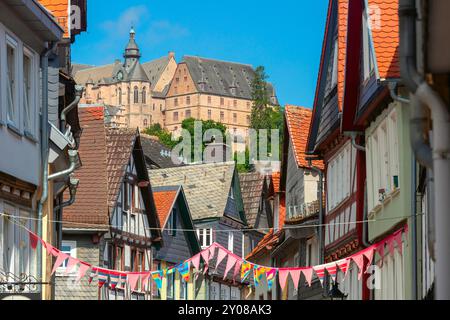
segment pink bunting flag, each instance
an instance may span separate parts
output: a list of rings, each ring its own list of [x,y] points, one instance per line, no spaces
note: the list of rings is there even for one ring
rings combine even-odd
[[[29,236],[30,244],[31,247],[34,251],[37,247],[38,241],[39,241],[39,237],[37,235],[30,231],[27,232],[29,232]]]
[[[402,242],[403,244],[402,237],[402,230],[401,230],[395,234],[394,235],[393,237],[395,242],[397,245],[397,249],[400,255],[402,255]]]
[[[200,254],[206,264],[208,264],[209,260],[209,256],[210,254],[209,250],[205,250],[200,253]]]
[[[58,255],[57,253],[57,249],[53,247],[50,243],[44,242],[44,245],[47,251],[47,252],[48,255],[53,254],[51,255],[56,256]]]
[[[239,273],[241,269],[242,262],[243,261],[238,259],[235,264],[233,276],[233,282],[235,282],[236,277]]]
[[[216,246],[215,245],[211,245],[211,247],[209,249],[209,260],[213,259],[215,255],[216,250]]]
[[[65,272],[65,274],[68,274],[80,261],[76,259],[71,257],[72,256],[69,256]]]
[[[57,258],[52,270],[51,275],[52,275],[56,272],[57,268],[58,268],[62,265],[65,260],[69,258],[69,255],[62,252],[59,252],[57,256]]]
[[[279,281],[281,289],[284,290],[289,274],[289,270],[287,269],[279,269],[278,274],[279,272]]]
[[[232,255],[228,255],[228,258],[225,270],[223,279],[225,280],[228,273],[235,264],[237,260],[237,258]]]
[[[201,255],[200,257],[200,253],[196,255],[191,258],[191,262],[193,267],[197,270],[199,270],[200,261]]]
[[[363,255],[366,257],[368,261],[368,265],[371,265],[373,260],[374,251],[374,247],[372,246],[368,248],[363,251]]]
[[[311,285],[313,274],[313,269],[311,268],[306,268],[302,269],[302,272],[305,277],[306,283],[307,281],[309,288]]]
[[[139,282],[140,274],[137,274],[129,273],[127,275],[127,281],[130,287],[130,291],[132,292],[135,290],[138,280]]]
[[[290,272],[290,274],[294,284],[295,290],[299,289],[298,288],[299,281],[301,273],[301,269],[291,269]]]
[[[349,259],[345,258],[337,261],[336,260],[336,264],[339,268],[344,274],[344,278],[346,276],[348,271]]]
[[[146,286],[148,283],[149,279],[151,275],[151,273],[149,272],[143,275],[142,276],[141,283],[143,291],[144,289],[145,291]]]
[[[388,246],[389,253],[391,257],[394,257],[395,250],[395,246],[394,237],[392,236],[390,236],[387,240],[386,242]]]
[[[314,266],[312,267],[320,281],[321,285],[323,285],[323,283],[325,276],[325,269],[324,265],[317,265],[319,266]]]
[[[217,270],[218,267],[223,260],[227,255],[227,252],[224,250],[220,248],[219,247],[218,252],[217,261],[215,266],[215,270]]]
[[[380,262],[379,260],[378,266],[381,268],[383,264],[384,256],[384,248],[385,244],[384,242],[380,244],[375,248],[377,249],[375,249],[377,253],[378,253],[380,257]]]
[[[358,267],[359,271],[358,272],[358,280],[360,280],[363,272],[364,262],[364,255],[361,253],[358,254],[351,257]]]
[[[334,283],[336,281],[337,267],[336,263],[334,262],[330,262],[332,263],[325,264],[324,267],[326,269],[328,273],[331,277]]]
[[[83,263],[80,263],[80,265],[78,271],[78,275],[76,281],[77,282],[78,282],[84,277],[86,273],[90,268],[90,266]]]

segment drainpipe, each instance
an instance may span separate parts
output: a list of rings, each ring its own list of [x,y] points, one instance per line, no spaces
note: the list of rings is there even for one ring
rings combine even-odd
[[[350,137],[351,139],[352,146],[356,149],[360,151],[365,152],[365,147],[357,144],[356,141],[356,139],[357,135],[361,135],[361,133],[359,132],[352,131],[351,131],[344,132],[344,135]]]
[[[76,193],[79,182],[79,179],[75,179],[71,174],[70,179],[70,183],[69,187],[70,199],[67,201],[60,204],[53,209],[56,211],[57,211],[73,204],[76,198]]]
[[[41,118],[41,150],[42,184],[42,193],[38,205],[38,209],[37,232],[38,236],[42,237],[43,227],[42,218],[43,220],[43,207],[48,197],[48,141],[49,137],[48,110],[48,59],[50,52],[56,47],[56,43],[51,43],[49,42],[46,49],[42,52],[40,58],[41,62],[42,84]],[[42,250],[41,246],[37,246],[37,257],[38,261],[37,266],[37,274],[42,280]],[[42,286],[41,288],[41,299],[42,297]]]
[[[416,165],[416,160],[413,154],[411,161],[411,179],[412,177],[411,186],[411,227],[412,231],[411,235],[412,249],[412,300],[417,300],[417,287],[418,289],[417,280],[418,282],[417,275],[417,249],[418,251],[417,244],[417,201],[416,192],[417,188]]]
[[[450,117],[448,108],[442,99],[424,80],[419,74],[416,67],[416,40],[415,35],[416,11],[415,0],[400,0],[399,5],[400,27],[400,63],[401,73],[406,85],[412,94],[412,111],[422,115],[425,107],[430,108],[433,125],[432,148],[424,147],[419,150],[417,144],[422,141],[413,141],[412,146],[418,161],[422,161],[420,152],[428,152],[425,158],[429,160],[430,152],[432,150],[432,167],[425,162],[424,165],[433,170],[435,190],[434,194],[436,238],[436,258],[435,270],[436,298],[440,300],[450,300],[450,278],[448,274],[448,266],[450,262],[450,255],[448,248],[450,241],[450,234],[447,229],[450,224],[450,216],[446,211],[450,206],[450,198],[447,193],[450,188]]]
[[[69,168],[68,168],[64,170],[53,174],[48,176],[48,181],[52,180],[69,175],[70,174],[75,170],[78,158],[78,151],[76,150],[71,149],[69,150],[68,151],[70,164]]]
[[[324,261],[324,251],[323,230],[323,222],[324,224],[323,217],[323,171],[318,168],[312,165],[312,159],[308,159],[307,158],[309,167],[319,175],[318,195],[319,205],[319,260],[319,264],[322,264]]]

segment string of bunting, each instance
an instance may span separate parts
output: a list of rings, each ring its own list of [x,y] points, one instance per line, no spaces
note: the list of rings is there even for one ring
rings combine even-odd
[[[166,276],[177,271],[185,282],[190,281],[191,267],[197,271],[197,275],[201,272],[206,273],[212,261],[216,256],[215,271],[226,258],[225,270],[223,280],[233,269],[233,282],[239,275],[241,283],[253,276],[254,287],[260,286],[264,275],[269,291],[272,287],[278,273],[280,287],[284,289],[290,276],[297,291],[302,273],[306,283],[310,287],[315,273],[322,285],[327,273],[334,282],[339,270],[346,276],[352,262],[358,267],[358,280],[372,263],[376,252],[379,256],[379,267],[382,267],[385,249],[387,247],[389,254],[393,257],[396,247],[398,252],[402,255],[402,235],[407,232],[407,225],[380,241],[350,256],[337,261],[320,265],[305,267],[288,267],[280,268],[257,265],[236,255],[217,243],[214,243],[189,259],[177,265],[154,271],[138,272],[127,272],[107,269],[94,266],[73,257],[61,251],[45,241],[28,229],[31,249],[36,249],[39,242],[46,250],[48,255],[53,255],[56,259],[52,271],[52,275],[67,260],[65,275],[78,266],[76,282],[80,282],[87,274],[89,284],[96,278],[98,286],[103,287],[107,282],[111,289],[119,288],[124,289],[127,284],[133,293],[141,280],[141,288],[148,288],[150,278],[154,281],[158,289],[162,289],[162,280]],[[201,264],[203,259],[203,271]]]

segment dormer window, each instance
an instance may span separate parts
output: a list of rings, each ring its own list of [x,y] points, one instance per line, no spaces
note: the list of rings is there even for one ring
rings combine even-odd
[[[371,75],[374,69],[374,61],[372,43],[371,38],[371,34],[370,23],[368,22],[368,18],[367,9],[365,9],[363,15],[362,23],[363,49],[363,64],[364,80],[367,80]]]

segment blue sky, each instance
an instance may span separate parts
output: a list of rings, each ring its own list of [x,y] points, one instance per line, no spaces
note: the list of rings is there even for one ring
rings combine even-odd
[[[196,55],[211,58],[265,66],[269,79],[275,86],[281,104],[295,104],[312,108],[317,78],[328,0],[281,0],[277,1],[259,0],[230,0],[226,1],[210,0],[173,1],[133,0],[120,1],[104,0],[89,0],[88,5],[88,31],[78,36],[72,49],[72,62],[98,65],[112,63],[115,59],[122,58],[123,50],[127,42],[130,27],[133,23],[136,30],[136,38],[141,50],[142,60],[146,61],[166,55],[170,51],[174,51],[178,62],[184,55]]]

